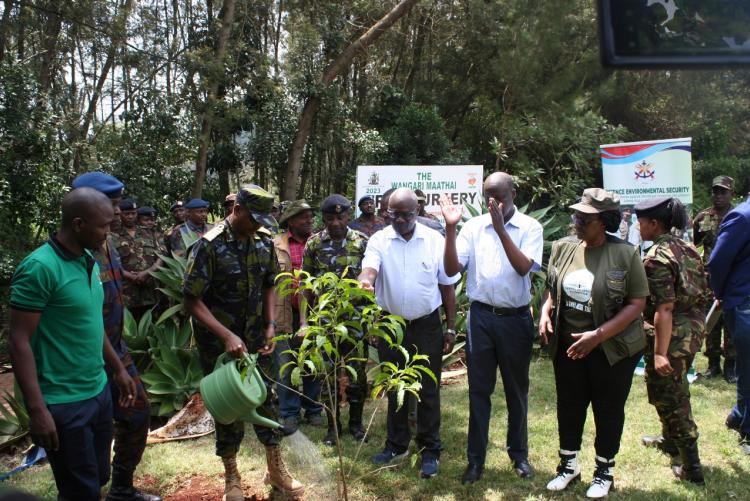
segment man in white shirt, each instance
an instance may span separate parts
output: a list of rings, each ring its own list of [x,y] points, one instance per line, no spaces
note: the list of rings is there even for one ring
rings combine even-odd
[[[543,229],[537,221],[519,212],[513,203],[516,193],[513,178],[506,173],[496,172],[486,178],[483,188],[490,212],[467,221],[457,236],[456,225],[461,220],[462,207],[453,205],[448,197],[442,197],[441,206],[446,223],[445,270],[449,274],[467,271],[467,294],[471,302],[467,353],[470,411],[467,452],[468,464],[461,480],[465,484],[475,483],[481,477],[486,456],[492,395],[495,387],[498,365],[502,378],[508,412],[507,449],[516,474],[524,479],[534,474],[528,462],[527,414],[529,379],[528,375],[534,335],[534,328],[529,306],[531,298],[530,272],[540,269],[543,251]]]
[[[444,238],[438,233],[417,222],[417,197],[409,188],[399,188],[390,195],[388,210],[392,225],[374,234],[369,240],[362,264],[363,270],[359,277],[362,288],[375,290],[378,304],[389,313],[401,316],[407,321],[401,345],[412,355],[416,352],[429,356],[429,368],[440,382],[442,354],[451,350],[455,339],[454,321],[455,307],[455,294],[453,285],[459,277],[448,277],[443,268]],[[429,377],[423,377],[417,408],[417,425],[416,444],[422,450],[421,477],[430,478],[437,474],[441,447],[439,431],[440,425],[440,406],[439,385]],[[411,437],[408,421],[408,405],[403,405],[398,409],[396,396],[391,394],[388,401],[387,438],[383,452],[372,458],[375,464],[382,465],[406,457]],[[400,352],[381,341],[378,345],[379,359],[403,367],[404,359]],[[441,303],[445,310],[447,329],[443,332],[439,309]]]

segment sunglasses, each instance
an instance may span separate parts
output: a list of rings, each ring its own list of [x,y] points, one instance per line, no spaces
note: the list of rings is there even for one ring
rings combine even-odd
[[[386,212],[390,218],[394,219],[401,218],[407,220],[415,216],[416,214],[416,210],[408,211],[396,211],[389,209]]]
[[[571,216],[571,220],[575,225],[582,226],[586,226],[592,222],[598,220],[598,215],[593,215],[573,214]]]

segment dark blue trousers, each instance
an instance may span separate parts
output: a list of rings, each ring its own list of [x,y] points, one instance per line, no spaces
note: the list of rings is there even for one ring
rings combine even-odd
[[[82,401],[64,404],[50,404],[48,408],[56,425],[59,442],[59,450],[47,452],[54,476],[60,499],[72,501],[99,501],[101,487],[108,482],[110,474],[110,448],[113,436],[113,410],[110,387],[106,386],[102,392],[95,397]]]
[[[470,410],[467,453],[468,463],[484,465],[486,456],[491,410],[491,396],[494,391],[499,367],[504,389],[508,415],[506,441],[508,453],[512,460],[526,460],[528,455],[527,413],[528,407],[529,369],[534,333],[533,322],[529,311],[516,315],[501,316],[493,313],[474,301],[470,308],[470,331],[467,343],[467,361]]]

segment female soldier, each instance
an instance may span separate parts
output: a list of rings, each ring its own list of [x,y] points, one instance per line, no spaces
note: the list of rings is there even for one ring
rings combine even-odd
[[[642,202],[635,207],[643,238],[655,242],[647,252],[644,261],[650,292],[645,317],[655,330],[649,329],[645,353],[647,390],[650,403],[655,406],[662,425],[662,436],[643,436],[644,445],[655,446],[672,457],[673,472],[682,479],[703,485],[704,479],[697,446],[698,431],[692,415],[687,374],[696,353],[700,348],[704,334],[705,294],[708,284],[700,256],[694,247],[671,234],[672,227],[681,231],[687,223],[687,213],[678,199],[662,197]]]
[[[577,238],[569,236],[554,243],[548,268],[548,287],[541,313],[539,329],[543,343],[548,339],[554,368],[557,396],[557,413],[561,460],[556,477],[546,485],[548,490],[559,491],[581,476],[578,458],[588,406],[592,406],[596,427],[596,467],[591,485],[586,494],[590,498],[606,497],[613,483],[614,458],[618,451],[624,424],[624,408],[631,387],[633,372],[645,346],[645,338],[641,316],[648,294],[646,275],[637,248],[607,233],[616,231],[620,224],[619,197],[600,188],[585,189],[580,203],[571,206]]]

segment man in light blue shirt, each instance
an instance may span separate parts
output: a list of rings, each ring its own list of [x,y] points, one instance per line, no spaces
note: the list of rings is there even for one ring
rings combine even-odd
[[[429,357],[429,368],[440,382],[442,354],[451,351],[455,338],[454,322],[455,304],[455,293],[453,285],[459,277],[446,275],[443,265],[444,239],[439,233],[417,222],[417,197],[409,188],[401,188],[394,191],[389,200],[389,214],[392,225],[375,233],[369,240],[362,263],[362,272],[359,277],[362,288],[375,290],[378,304],[390,313],[403,317],[406,323],[402,345],[413,357],[415,351]],[[437,475],[441,447],[440,436],[440,385],[428,377],[423,377],[417,408],[417,446],[422,450],[421,475],[424,479]],[[372,459],[375,464],[382,465],[406,457],[411,437],[408,421],[408,405],[397,406],[396,394],[390,394],[388,403],[387,436],[384,450]],[[381,341],[377,344],[380,362],[391,362],[403,368],[404,359],[400,352]],[[445,310],[447,329],[443,331],[439,308],[442,303]]]
[[[516,193],[513,177],[497,171],[486,178],[483,188],[490,213],[470,219],[456,236],[456,227],[461,218],[462,207],[453,205],[448,197],[443,197],[441,205],[446,224],[446,240],[443,264],[448,275],[463,271],[467,272],[467,294],[471,302],[467,355],[470,407],[467,454],[468,465],[462,478],[464,484],[474,483],[481,477],[486,456],[491,408],[491,396],[494,390],[498,366],[502,377],[508,411],[507,448],[516,474],[524,479],[533,476],[533,471],[528,461],[527,418],[529,380],[528,376],[534,333],[533,322],[530,311],[531,289],[530,272],[540,270],[543,250],[543,229],[537,221],[519,212],[513,203]]]

